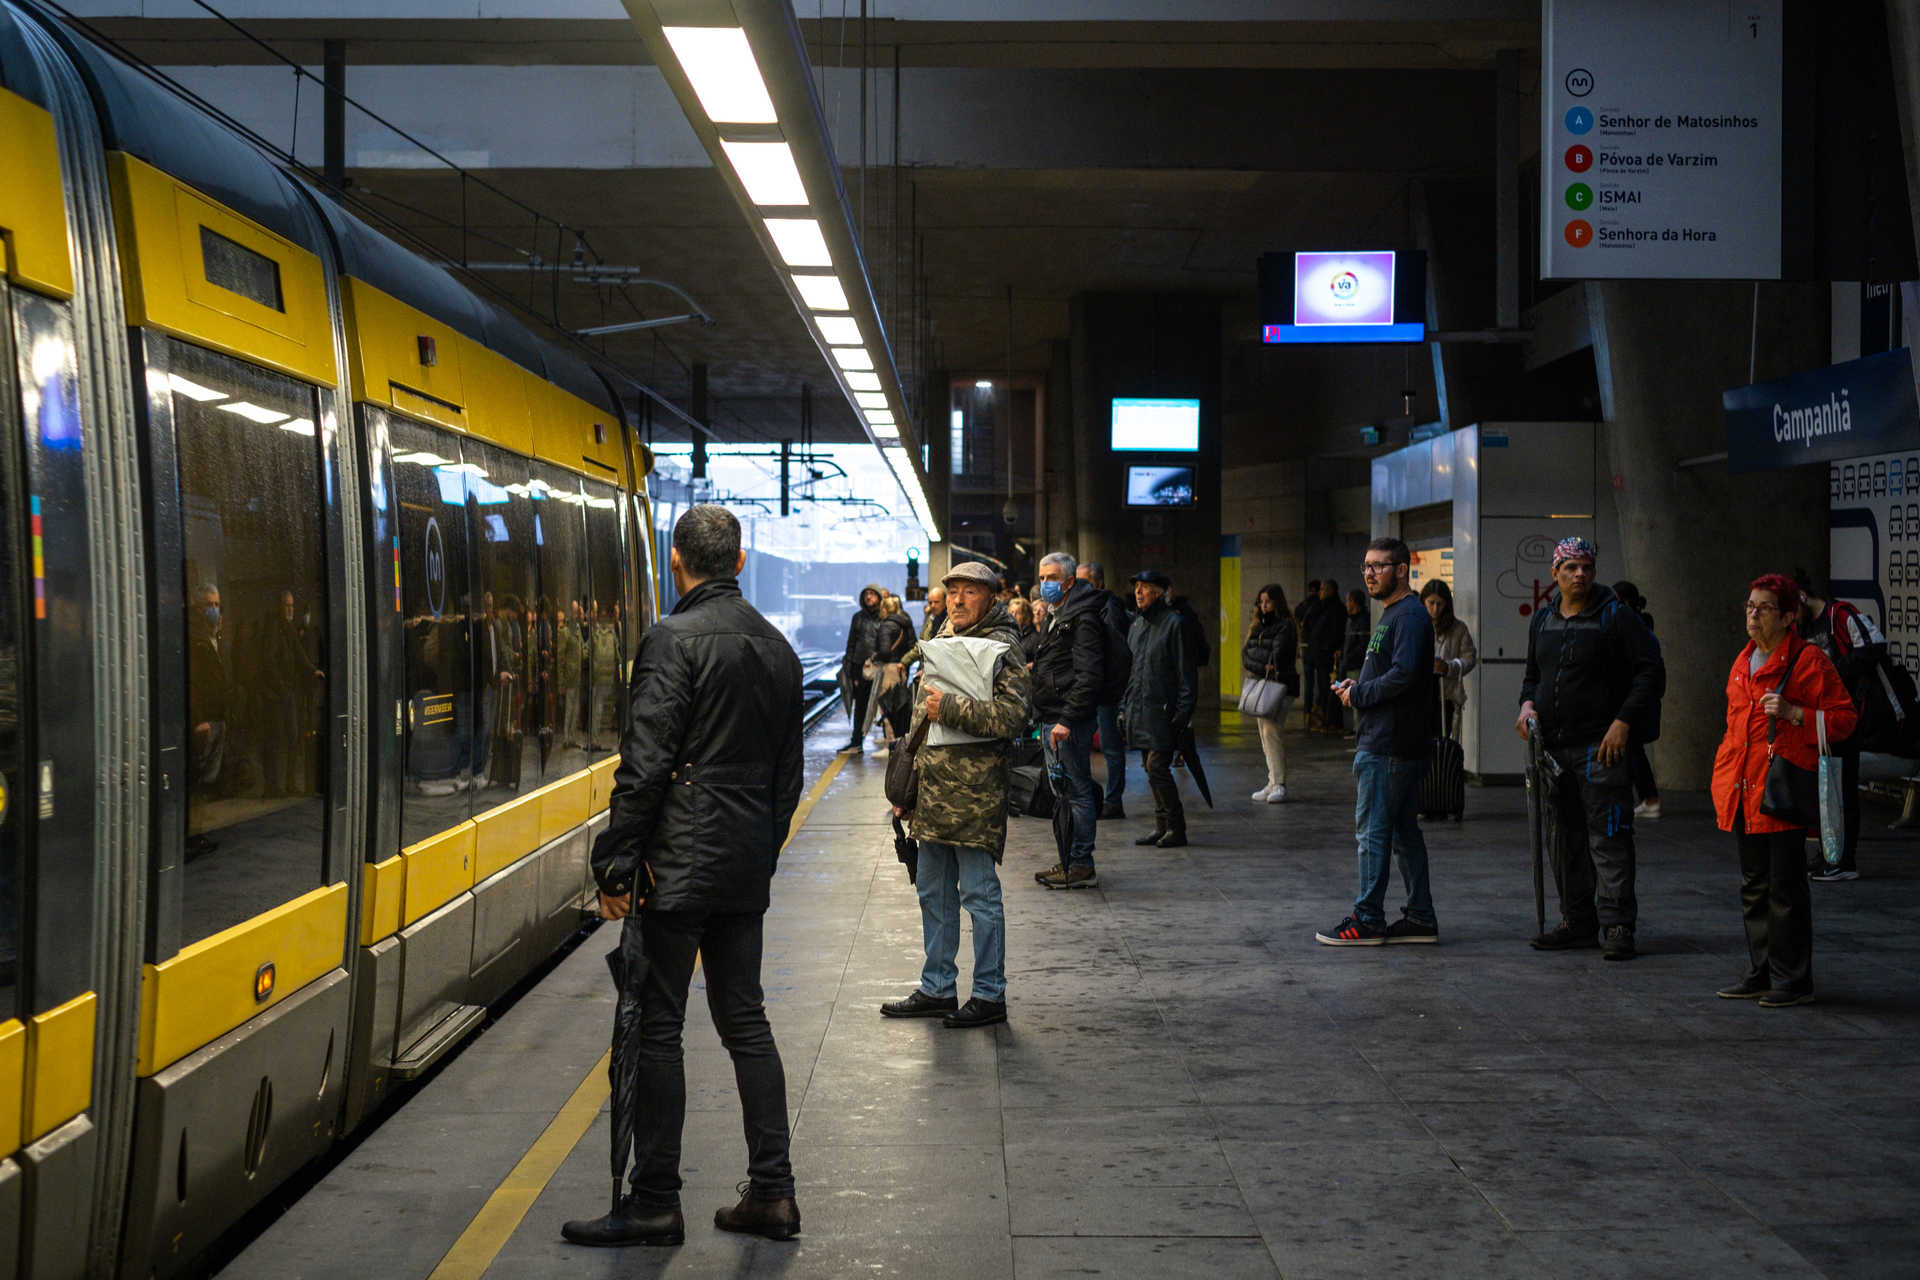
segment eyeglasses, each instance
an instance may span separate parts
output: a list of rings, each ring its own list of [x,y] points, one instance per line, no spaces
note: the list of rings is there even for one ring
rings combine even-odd
[[[1386,572],[1390,572],[1394,566],[1393,562],[1363,562],[1362,568],[1363,574],[1372,574]]]
[[[1781,612],[1780,606],[1769,603],[1761,603],[1757,604],[1750,602],[1743,604],[1745,615],[1751,617],[1761,616],[1768,612]]]

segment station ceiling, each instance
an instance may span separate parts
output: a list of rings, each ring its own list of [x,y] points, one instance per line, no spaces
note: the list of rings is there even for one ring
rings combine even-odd
[[[801,25],[816,66],[895,65],[1003,73],[985,106],[964,94],[917,116],[920,133],[941,129],[950,110],[953,146],[933,137],[903,147],[903,165],[842,172],[856,224],[864,218],[869,273],[905,381],[921,368],[979,375],[1044,371],[1052,343],[1069,337],[1071,299],[1093,292],[1203,293],[1251,304],[1257,255],[1289,246],[1406,242],[1419,180],[1490,175],[1493,146],[1493,65],[1500,50],[1538,50],[1538,6],[1506,1],[1417,5],[1270,5],[1310,15],[1271,21],[874,21],[863,43],[857,18],[805,17]],[[863,439],[805,328],[717,174],[705,167],[568,168],[514,167],[481,170],[485,183],[569,226],[584,228],[597,258],[675,281],[716,319],[594,340],[612,360],[685,406],[694,362],[709,366],[712,431],[723,440],[774,441],[798,432],[802,385],[815,386],[815,440]],[[321,39],[346,38],[351,67],[427,65],[622,66],[648,61],[630,25],[618,19],[286,18],[243,16],[247,32],[315,67]],[[573,250],[516,206],[443,169],[360,167],[348,170],[357,198],[452,258],[502,260],[509,244],[564,263]],[[566,271],[486,272],[484,277],[570,329],[684,311],[677,297],[641,286],[621,291],[575,285]],[[140,57],[169,69],[263,63],[270,55],[213,19],[111,17],[96,24]],[[656,414],[659,439],[686,439],[685,427]],[[1126,101],[1130,84],[1156,87],[1146,103]],[[1326,20],[1324,11],[1375,15]],[[848,131],[836,134],[846,166]]]

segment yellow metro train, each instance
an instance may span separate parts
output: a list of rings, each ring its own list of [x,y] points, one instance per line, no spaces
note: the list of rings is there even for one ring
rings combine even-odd
[[[624,714],[623,669],[652,608],[646,456],[601,374],[365,225],[236,134],[29,3],[0,2],[0,868],[0,1276],[163,1275],[180,1271],[260,1198],[367,1118],[394,1082],[422,1071],[479,1024],[485,1009],[578,927],[590,895],[585,855],[605,812]]]

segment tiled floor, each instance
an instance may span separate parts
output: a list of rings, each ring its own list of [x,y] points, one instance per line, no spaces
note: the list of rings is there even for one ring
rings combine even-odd
[[[1102,829],[1098,891],[1047,894],[1030,874],[1052,860],[1048,825],[1019,821],[1004,863],[1011,1023],[984,1033],[881,1020],[875,1006],[912,988],[919,964],[918,906],[892,851],[875,757],[848,763],[783,858],[767,928],[768,1004],[788,1071],[804,1237],[789,1246],[723,1236],[708,1226],[712,1209],[733,1199],[745,1158],[730,1068],[697,1000],[688,1026],[687,1245],[675,1250],[581,1251],[559,1241],[560,1221],[601,1211],[608,1181],[604,1122],[593,1127],[540,1195],[488,1276],[1173,1277],[1442,1275],[1480,1277],[1920,1276],[1920,842],[1871,807],[1860,882],[1815,886],[1818,1005],[1777,1012],[1712,998],[1743,966],[1732,851],[1696,796],[1667,793],[1665,819],[1640,833],[1641,959],[1627,965],[1527,949],[1533,914],[1520,790],[1472,790],[1467,820],[1428,827],[1443,945],[1336,951],[1311,941],[1347,909],[1354,872],[1347,752],[1338,740],[1293,738],[1290,805],[1252,805],[1258,749],[1250,726],[1228,723],[1207,755],[1219,809],[1190,808],[1191,848],[1136,850],[1137,818]],[[605,1049],[609,1015],[604,933],[593,936],[228,1267],[229,1276],[426,1276]],[[1136,767],[1127,799],[1140,812],[1148,802]]]

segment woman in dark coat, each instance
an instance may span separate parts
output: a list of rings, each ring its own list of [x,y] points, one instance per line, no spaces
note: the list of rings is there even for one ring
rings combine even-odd
[[[1282,731],[1291,700],[1300,691],[1297,664],[1298,632],[1282,587],[1272,582],[1260,589],[1247,638],[1240,656],[1245,677],[1278,680],[1286,690],[1271,716],[1256,719],[1268,776],[1266,785],[1251,795],[1256,802],[1283,803],[1289,799],[1286,784],[1286,754]]]

